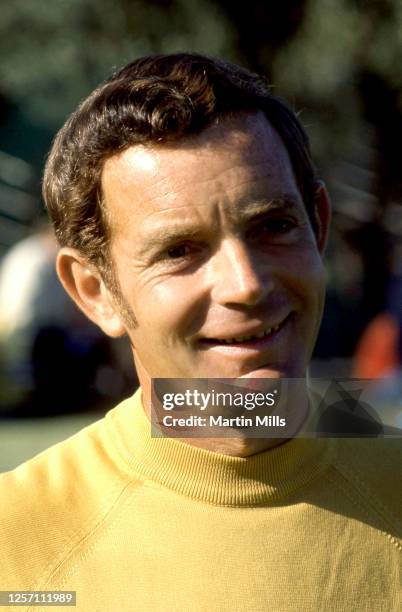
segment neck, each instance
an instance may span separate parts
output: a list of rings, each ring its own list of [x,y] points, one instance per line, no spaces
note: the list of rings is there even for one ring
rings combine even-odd
[[[292,420],[291,427],[287,429],[287,433],[286,438],[278,437],[273,438],[249,437],[246,434],[237,436],[238,430],[234,431],[230,437],[189,437],[181,438],[175,435],[174,438],[192,446],[205,449],[217,453],[237,457],[248,457],[276,447],[283,444],[296,435],[301,428],[308,417],[309,412],[307,391],[305,386],[301,394],[299,386],[295,405],[293,401],[291,403],[294,409],[289,411],[292,415]],[[140,362],[136,359],[136,365],[142,393],[142,407],[149,421],[152,422],[152,383],[150,377]]]
[[[275,447],[287,442],[288,438],[284,439],[280,438],[256,438],[234,437],[228,438],[177,438],[181,441],[200,448],[221,454],[236,457],[248,457]]]

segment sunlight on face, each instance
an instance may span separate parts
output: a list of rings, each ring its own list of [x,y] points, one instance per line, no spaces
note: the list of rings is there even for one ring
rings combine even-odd
[[[136,316],[137,328],[128,329],[140,378],[150,377],[240,377],[304,376],[313,348],[321,319],[324,295],[324,277],[320,253],[293,172],[287,151],[278,135],[261,113],[238,116],[177,143],[147,147],[134,146],[106,162],[102,178],[104,196],[112,221],[112,256],[124,300]]]

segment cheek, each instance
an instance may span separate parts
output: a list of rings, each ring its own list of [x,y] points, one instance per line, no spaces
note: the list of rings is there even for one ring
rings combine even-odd
[[[325,290],[325,272],[322,260],[316,248],[313,244],[310,248],[298,249],[288,259],[282,261],[283,269],[285,271],[287,287],[295,294],[297,294],[307,308],[321,311],[323,305]]]
[[[192,334],[201,323],[207,311],[207,301],[201,287],[200,281],[191,275],[173,278],[145,287],[138,293],[139,299],[135,300],[135,310],[139,326],[153,327],[155,332],[164,333],[168,335],[175,335]]]

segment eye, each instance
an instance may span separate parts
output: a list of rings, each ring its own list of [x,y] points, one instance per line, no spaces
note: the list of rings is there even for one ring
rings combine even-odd
[[[263,246],[268,246],[271,244],[285,244],[294,239],[294,232],[300,225],[297,219],[288,215],[270,215],[256,220],[253,224],[248,234],[249,239],[258,243],[259,248]]]
[[[179,245],[168,248],[166,252],[168,258],[171,259],[179,259],[185,257],[189,254],[189,249],[188,245],[184,244]]]
[[[154,264],[160,266],[164,270],[176,273],[196,270],[195,269],[204,261],[208,254],[208,249],[204,243],[189,241],[175,243],[168,246],[168,245],[158,254],[154,260]]]
[[[283,234],[288,232],[292,230],[296,225],[295,221],[289,218],[272,218],[263,221],[262,223],[257,226],[257,230],[273,234]]]

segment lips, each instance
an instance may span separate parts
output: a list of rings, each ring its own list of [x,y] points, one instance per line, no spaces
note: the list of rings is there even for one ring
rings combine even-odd
[[[289,314],[278,323],[272,326],[267,326],[252,334],[237,334],[231,337],[229,335],[223,334],[219,337],[200,338],[200,342],[205,345],[219,345],[226,346],[224,345],[238,346],[254,344],[266,338],[273,337],[278,332],[279,332],[288,320],[291,315]]]

